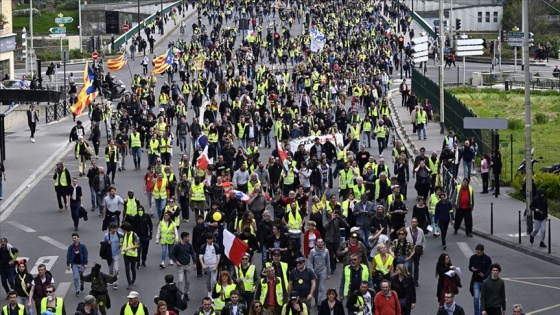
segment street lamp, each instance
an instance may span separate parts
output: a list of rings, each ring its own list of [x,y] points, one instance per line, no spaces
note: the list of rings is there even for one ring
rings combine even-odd
[[[79,32],[80,51],[81,54],[83,52],[82,47],[82,24],[81,26],[82,13],[81,4],[82,0],[78,0],[79,8],[78,26]],[[87,2],[83,3],[86,5],[87,5]]]
[[[32,77],[34,73],[33,58],[34,51],[33,46],[33,0],[30,0],[30,23],[29,27],[30,35],[30,42],[29,55],[31,60],[30,61],[30,67],[31,75]],[[40,69],[37,70],[40,72]]]

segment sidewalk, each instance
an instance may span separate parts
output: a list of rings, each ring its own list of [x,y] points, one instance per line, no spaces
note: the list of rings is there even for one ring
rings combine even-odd
[[[69,144],[68,139],[71,128],[75,125],[70,115],[56,122],[44,124],[44,107],[40,106],[40,121],[36,130],[36,143],[31,143],[29,138],[30,134],[26,121],[6,130],[6,159],[4,163],[6,170],[7,181],[3,183],[3,196],[4,200],[0,200],[0,221],[4,221],[9,214],[26,195],[36,183],[37,179],[41,178],[46,174],[52,174],[56,160],[64,156],[74,148],[74,144]],[[196,9],[190,7],[183,18],[175,25],[169,20],[163,36],[154,33],[157,45],[167,45],[165,39],[179,27],[181,20],[186,20],[196,13]],[[83,114],[76,120],[82,120],[86,129],[89,130],[89,121],[87,114]]]
[[[501,194],[498,198],[490,194],[479,194],[482,190],[482,184],[479,171],[476,175],[471,175],[471,182],[475,196],[475,209],[473,213],[473,234],[521,252],[555,264],[560,265],[560,230],[556,230],[560,225],[560,219],[550,216],[552,233],[547,227],[545,243],[548,247],[548,237],[551,236],[551,254],[548,253],[548,248],[539,248],[540,235],[535,236],[535,244],[531,245],[527,234],[526,221],[522,218],[521,225],[521,231],[522,241],[519,245],[519,218],[519,212],[523,213],[526,207],[524,203],[508,196],[514,189],[510,187],[500,187]],[[401,81],[393,83],[396,88],[392,92],[394,105],[391,109],[392,117],[399,135],[409,150],[416,155],[421,147],[425,147],[427,157],[435,149],[440,154],[443,141],[445,135],[440,135],[439,123],[432,123],[428,124],[427,140],[418,140],[417,135],[412,133],[412,126],[410,116],[407,108],[401,106],[401,96],[397,88]],[[491,234],[491,208],[493,204],[494,223],[493,234]],[[460,166],[458,179],[463,179],[462,165]],[[411,84],[409,78],[406,83]]]

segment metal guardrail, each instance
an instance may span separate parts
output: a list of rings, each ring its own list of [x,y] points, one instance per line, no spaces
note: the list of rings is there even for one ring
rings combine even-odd
[[[49,123],[60,119],[67,116],[70,112],[67,106],[66,107],[66,102],[62,102],[58,103],[52,104],[45,106],[45,123]]]
[[[455,178],[453,170],[448,169],[447,167],[442,165],[441,178],[442,176],[442,186],[443,190],[450,199],[451,195],[455,192],[456,187],[461,183]]]

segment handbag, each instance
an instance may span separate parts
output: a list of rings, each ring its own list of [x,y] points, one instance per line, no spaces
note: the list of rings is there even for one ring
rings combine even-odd
[[[421,256],[423,253],[423,248],[424,250],[423,246],[419,245],[415,245],[414,249],[415,255],[416,256]]]

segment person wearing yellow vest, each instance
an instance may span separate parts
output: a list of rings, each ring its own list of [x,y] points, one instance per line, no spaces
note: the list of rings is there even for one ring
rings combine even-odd
[[[171,163],[172,145],[172,141],[173,139],[169,136],[168,132],[163,132],[163,134],[161,138],[160,139],[160,146],[159,144],[160,154],[161,158],[164,165],[170,165]]]
[[[358,314],[366,314],[369,309],[369,314],[373,314],[375,308],[374,304],[375,292],[372,288],[371,290],[369,283],[363,281],[360,285],[359,289],[353,292],[350,292],[347,303],[346,303],[349,313]]]
[[[125,272],[127,280],[128,285],[126,290],[130,290],[134,284],[136,280],[136,274],[138,255],[139,243],[139,239],[138,235],[132,231],[131,223],[125,222],[121,225],[121,229],[123,233],[123,237],[121,249],[121,253],[123,257],[125,268]]]
[[[212,306],[213,303],[211,298],[209,297],[204,297],[202,300],[202,307],[201,307],[193,314],[196,315],[215,315],[217,314]]]
[[[140,201],[136,198],[134,196],[134,191],[129,189],[128,193],[128,197],[129,198],[124,201],[124,209],[122,218],[123,222],[128,222],[132,224],[133,218],[137,215],[139,206],[140,206]]]
[[[147,308],[143,303],[139,302],[139,293],[135,291],[132,291],[128,294],[127,299],[128,297],[128,302],[122,306],[119,315],[149,315],[148,309]]]
[[[191,209],[195,212],[195,217],[197,217],[204,214],[204,213],[208,208],[204,191],[204,183],[201,182],[201,177],[196,176],[193,184],[191,185],[189,194],[190,204]]]
[[[385,279],[386,280],[390,278],[391,272],[393,270],[393,266],[394,256],[388,253],[386,245],[384,243],[377,245],[377,254],[373,258],[371,268],[372,280],[375,288],[379,288],[380,282]]]
[[[107,173],[106,171],[107,176],[111,176],[111,183],[115,184],[114,183],[114,181],[117,169],[117,164],[119,160],[119,152],[117,147],[115,143],[115,140],[111,139],[108,144],[105,150],[105,157],[107,168]]]
[[[370,273],[366,264],[360,263],[360,257],[356,254],[352,254],[350,257],[350,264],[344,267],[340,283],[339,291],[342,299],[349,296],[352,293],[358,290],[362,282],[368,282],[371,286],[371,280]]]
[[[224,270],[220,272],[219,278],[212,292],[212,297],[214,300],[214,309],[217,311],[221,311],[224,307],[230,300],[231,293],[235,290],[239,290],[237,284],[233,282],[232,278],[229,272]]]
[[[64,167],[63,162],[59,161],[61,162],[57,162],[55,172],[53,176],[54,184],[58,203],[59,211],[60,212],[68,208],[68,202],[70,190],[71,179],[70,172]],[[64,201],[64,209],[63,207],[63,203]]]
[[[473,223],[472,218],[472,212],[474,209],[474,198],[473,189],[468,178],[464,178],[461,184],[456,186],[456,188],[450,200],[451,200],[454,209],[456,214],[456,218],[454,226],[454,234],[456,234],[461,225],[463,218],[465,221],[465,229],[467,237],[473,237],[472,232],[472,227]]]
[[[175,224],[172,219],[172,213],[168,210],[163,216],[163,218],[160,222],[156,235],[156,244],[160,243],[162,251],[161,258],[160,268],[165,268],[165,258],[169,255],[169,265],[172,266],[174,265],[172,249],[174,244],[179,241],[179,235]]]
[[[376,138],[378,143],[379,152],[380,156],[383,156],[383,150],[384,150],[386,146],[386,141],[385,143],[387,132],[387,128],[385,127],[383,119],[379,119],[378,125],[376,126],[374,130],[374,134],[376,134]]]
[[[46,289],[47,296],[41,299],[40,304],[40,310],[41,314],[48,310],[57,315],[66,315],[65,306],[64,301],[62,297],[57,297],[55,294],[56,287],[52,284],[49,284]]]
[[[7,305],[5,305],[2,309],[2,315],[9,315],[13,314],[24,315],[30,315],[26,310],[25,305],[17,303],[17,292],[12,290],[8,292],[7,296],[9,301]]]
[[[427,119],[427,114],[424,110],[422,106],[419,106],[419,107],[416,113],[416,118],[417,128],[418,140],[421,140],[422,134],[423,132],[423,139],[426,140],[427,138],[426,134],[428,118]]]
[[[166,177],[164,177],[163,173],[159,172],[155,181],[152,195],[155,201],[155,206],[157,211],[158,217],[161,220],[163,217],[163,211],[166,205],[167,199],[169,194],[168,189],[168,181]]]
[[[346,162],[343,169],[339,171],[340,179],[339,185],[340,191],[340,197],[342,197],[346,198],[348,194],[352,189],[354,185],[354,173],[349,162]]]
[[[435,237],[440,235],[440,229],[438,225],[436,224],[435,215],[435,210],[436,206],[440,199],[440,195],[443,191],[443,188],[440,186],[436,186],[434,190],[435,190],[435,192],[431,194],[427,202],[428,207],[431,220],[431,223],[433,230],[432,232],[434,236]]]
[[[159,97],[159,104],[160,108],[164,109],[164,111],[166,111],[169,100],[169,98],[168,94],[164,93],[161,93]]]
[[[256,270],[256,266],[250,262],[250,253],[245,253],[240,266],[235,266],[234,280],[238,286],[243,286],[242,296],[246,303],[250,305],[254,298],[254,294],[256,286],[258,282],[258,273]]]
[[[255,293],[255,297],[259,300],[263,308],[269,310],[273,315],[277,315],[281,314],[283,306],[287,301],[287,297],[286,288],[283,281],[275,275],[275,270],[273,266],[269,266],[265,268],[266,276],[260,281]]]
[[[158,134],[154,132],[151,137],[151,138],[148,142],[148,153],[149,165],[152,166],[156,165],[157,158],[160,156],[160,142],[158,139]]]
[[[137,130],[138,129],[134,126],[132,126],[131,129],[132,131],[129,137],[130,139],[129,143],[129,147],[133,160],[135,166],[134,170],[140,170],[142,144],[142,142],[143,137],[141,135]]]
[[[431,171],[431,184],[432,192],[435,187],[436,187],[437,181],[437,177],[439,173],[440,161],[435,150],[431,153],[431,157],[428,160],[428,167]]]
[[[361,126],[362,138],[362,142],[365,146],[367,140],[368,149],[369,148],[371,148],[371,133],[373,129],[373,124],[370,117],[366,116],[364,120],[362,121]]]

